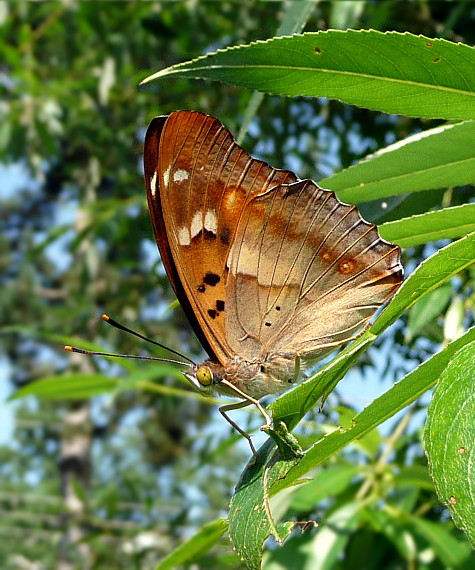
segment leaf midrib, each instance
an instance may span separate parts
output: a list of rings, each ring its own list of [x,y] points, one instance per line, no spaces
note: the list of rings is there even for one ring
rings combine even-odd
[[[435,172],[458,165],[466,164],[475,161],[475,157],[469,157],[462,160],[448,162],[443,164],[417,170],[413,170],[409,172],[368,181],[354,186],[350,186],[336,190],[336,192],[348,192],[355,189],[366,188],[373,184],[381,184],[396,181],[400,181],[406,178],[413,178],[414,176],[423,175],[427,173]]]
[[[155,79],[169,75],[180,73],[184,71],[195,72],[225,69],[234,69],[238,70],[247,68],[267,70],[287,70],[290,72],[314,72],[343,75],[371,80],[377,80],[381,81],[428,88],[445,92],[451,92],[457,94],[464,94],[475,98],[475,92],[434,84],[427,83],[423,83],[419,81],[397,79],[397,78],[373,75],[366,73],[359,73],[347,71],[313,68],[255,64],[249,65],[234,65],[214,65],[186,68],[180,67],[163,74],[159,73],[154,75]]]

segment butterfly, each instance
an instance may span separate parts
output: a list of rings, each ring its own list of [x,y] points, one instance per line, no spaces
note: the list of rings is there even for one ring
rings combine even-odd
[[[301,359],[319,359],[359,334],[376,310],[395,293],[403,279],[399,247],[381,239],[375,226],[363,220],[356,207],[341,203],[333,192],[321,188],[311,180],[300,180],[293,172],[276,169],[252,157],[234,141],[230,133],[217,119],[195,111],[177,111],[169,115],[154,118],[147,129],[144,146],[144,176],[150,215],[159,252],[173,289],[209,359],[198,365],[193,364],[183,373],[193,386],[206,395],[214,392],[240,398],[241,402],[222,406],[219,412],[248,440],[255,456],[255,450],[249,436],[226,413],[253,403],[260,409],[270,429],[272,421],[259,401],[263,396],[281,392],[298,379]]]

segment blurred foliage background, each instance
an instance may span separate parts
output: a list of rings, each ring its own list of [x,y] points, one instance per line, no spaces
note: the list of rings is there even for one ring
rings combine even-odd
[[[77,344],[83,339],[108,350],[139,355],[143,343],[106,325],[97,317],[103,312],[197,359],[203,354],[180,309],[168,310],[173,297],[156,250],[143,191],[141,156],[144,132],[152,117],[178,109],[196,109],[216,116],[236,134],[252,93],[226,85],[173,79],[138,88],[139,81],[154,71],[224,47],[274,36],[289,2],[63,2],[0,2],[0,198],[0,295],[2,398],[35,380],[77,374],[101,382],[115,378],[107,394],[88,400],[46,402],[28,399],[2,405],[0,452],[0,567],[5,568],[150,568],[206,522],[225,515],[229,498],[249,451],[208,404],[190,392],[170,366],[115,362],[64,353],[62,343]],[[402,533],[377,507],[364,526],[349,528],[338,559],[327,568],[445,568],[447,559],[434,545],[438,542],[461,553],[453,567],[469,567],[468,546],[436,499],[419,442],[420,421],[409,422],[426,403],[419,404],[386,434],[376,433],[346,451],[326,469],[343,469],[342,486],[334,478],[326,493],[303,494],[292,516],[324,522],[334,509],[369,491],[381,503],[426,522]],[[319,179],[352,164],[370,152],[437,123],[367,111],[329,100],[265,98],[243,144],[247,150],[277,167],[295,169],[300,177]],[[304,31],[351,27],[404,31],[474,44],[475,12],[472,2],[368,1],[316,2]],[[360,377],[397,379],[444,344],[444,315],[466,292],[462,275],[439,303],[439,313],[421,329],[400,321],[360,365]],[[385,218],[473,200],[473,188],[442,189],[409,197]],[[326,425],[343,421],[353,410],[337,390],[323,410],[310,416],[298,433],[304,445],[320,436]],[[195,557],[193,568],[242,567],[225,537],[214,548]],[[432,251],[430,245],[406,250],[404,262],[409,271]],[[290,539],[305,564],[309,535]],[[259,426],[260,418],[248,411],[241,416],[251,430]],[[270,568],[281,555],[271,544],[266,566]]]

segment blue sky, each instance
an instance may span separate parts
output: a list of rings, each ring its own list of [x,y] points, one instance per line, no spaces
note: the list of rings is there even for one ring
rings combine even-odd
[[[0,444],[4,444],[10,441],[12,436],[14,421],[14,404],[5,402],[12,392],[12,385],[10,379],[11,371],[11,367],[7,359],[2,357],[0,352]],[[0,200],[7,199],[23,188],[29,181],[28,175],[25,169],[19,164],[6,165],[0,165],[0,179],[2,182]],[[2,323],[8,325],[9,323]]]

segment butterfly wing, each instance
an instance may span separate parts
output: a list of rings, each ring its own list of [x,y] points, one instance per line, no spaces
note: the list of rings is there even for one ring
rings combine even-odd
[[[235,354],[228,342],[225,324],[227,313],[227,283],[228,273],[227,260],[245,204],[252,198],[277,185],[294,182],[298,178],[292,173],[272,168],[263,162],[253,159],[234,142],[230,134],[218,120],[198,112],[178,111],[167,117],[159,117],[153,120],[146,134],[144,149],[144,167],[147,196],[156,239],[164,265],[176,294],[203,346],[210,356],[222,363]]]
[[[403,274],[399,259],[401,249],[380,239],[376,226],[363,221],[355,206],[343,205],[332,192],[321,189],[312,181],[306,180],[292,184],[278,186],[250,199],[241,217],[229,259],[228,306],[226,334],[230,346],[236,353],[249,360],[259,355],[280,353],[302,355],[311,353],[320,357],[351,338],[365,325],[380,305],[389,299],[402,282]]]

